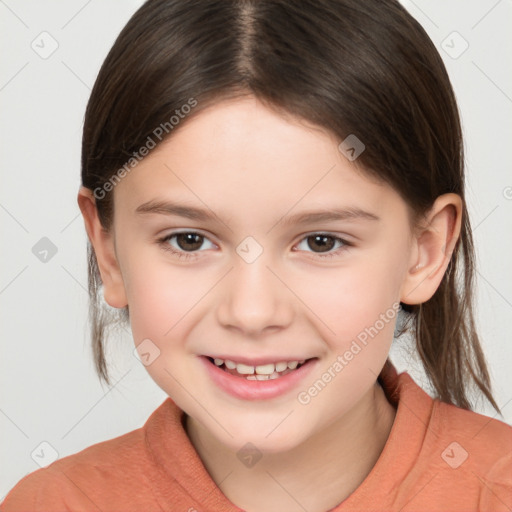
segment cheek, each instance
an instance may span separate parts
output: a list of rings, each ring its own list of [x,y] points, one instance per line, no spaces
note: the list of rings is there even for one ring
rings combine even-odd
[[[302,391],[301,399],[311,400],[311,404],[319,410],[327,411],[324,419],[328,423],[351,408],[374,384],[389,354],[399,307],[400,268],[392,263],[393,258],[388,255],[386,260],[382,255],[373,259],[317,274],[314,280],[308,279],[297,293],[321,321],[316,320],[314,324],[321,328],[321,335],[328,348],[328,354],[320,371]]]
[[[186,323],[181,321],[192,307],[199,302],[207,287],[207,281],[202,283],[190,270],[173,265],[165,260],[165,256],[155,256],[155,250],[147,254],[133,254],[126,266],[128,277],[127,295],[130,311],[131,324],[135,343],[139,343],[142,339],[150,338],[160,345],[164,339],[175,336],[176,332]]]
[[[357,261],[356,255],[350,264],[330,269],[326,268],[316,271],[314,277],[307,277],[303,274],[300,279],[296,279],[298,296],[302,298],[314,317],[321,321],[322,333],[326,340],[330,339],[340,349],[366,329],[376,324],[386,335],[393,332],[396,313],[392,306],[399,300],[401,277],[400,268],[392,263],[390,259],[374,258]],[[386,317],[385,327],[380,320],[382,314]]]
[[[130,321],[135,345],[141,345],[151,358],[145,369],[156,383],[179,404],[187,404],[187,393],[179,383],[188,382],[189,376],[194,371],[193,358],[185,357],[190,350],[186,347],[186,342],[201,309],[201,299],[211,287],[211,276],[197,273],[171,264],[153,254],[151,259],[132,258],[130,265],[130,284],[127,292],[130,311]]]

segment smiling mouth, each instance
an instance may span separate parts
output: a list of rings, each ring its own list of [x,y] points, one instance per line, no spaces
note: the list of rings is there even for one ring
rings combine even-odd
[[[252,366],[228,360],[214,358],[207,356],[207,359],[218,368],[232,375],[249,380],[256,380],[260,381],[277,379],[283,377],[301,367],[303,364],[317,358],[313,358],[297,361],[270,363],[257,366]]]

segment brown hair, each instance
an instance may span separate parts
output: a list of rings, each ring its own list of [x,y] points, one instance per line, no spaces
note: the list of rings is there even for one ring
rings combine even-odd
[[[131,18],[118,37],[101,68],[89,100],[84,123],[82,154],[82,184],[96,193],[96,205],[103,228],[109,231],[114,216],[113,193],[106,183],[135,154],[174,113],[193,98],[197,106],[175,128],[167,122],[164,140],[197,113],[223,99],[252,95],[279,112],[291,114],[329,130],[341,140],[354,133],[367,147],[356,161],[367,175],[387,183],[400,194],[417,220],[429,209],[438,196],[448,192],[459,194],[463,201],[462,229],[447,270],[434,296],[421,306],[401,304],[409,319],[403,332],[412,331],[421,361],[439,400],[470,409],[469,385],[476,386],[500,413],[491,393],[490,378],[475,327],[473,306],[474,251],[470,224],[464,198],[464,152],[459,115],[452,87],[440,55],[422,27],[396,0],[229,0],[148,0]],[[107,329],[116,319],[101,301],[101,280],[93,248],[88,244],[90,308],[94,357],[99,376],[109,383],[104,347]],[[120,322],[128,320],[128,308],[118,311]]]

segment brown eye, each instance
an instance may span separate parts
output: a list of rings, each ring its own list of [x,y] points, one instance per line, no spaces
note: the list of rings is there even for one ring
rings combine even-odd
[[[214,248],[215,246],[207,237],[197,232],[176,232],[167,235],[163,238],[158,240],[157,243],[165,250],[181,258],[197,257],[198,255],[206,249]]]
[[[202,246],[204,239],[202,235],[195,233],[180,233],[175,235],[177,243],[180,249],[187,251],[193,251],[198,249]]]
[[[327,235],[319,234],[315,234],[317,235],[312,235],[307,237],[307,246],[315,252],[328,252],[334,247],[335,243],[335,238],[331,236]]]
[[[344,251],[353,246],[353,244],[340,237],[327,233],[314,233],[304,237],[297,246],[297,250],[316,255],[317,258],[325,258],[339,256],[342,251]]]

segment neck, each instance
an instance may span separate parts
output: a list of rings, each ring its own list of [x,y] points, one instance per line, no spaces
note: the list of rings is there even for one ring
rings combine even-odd
[[[239,467],[237,453],[223,445],[200,424],[187,416],[185,426],[189,438],[210,475],[227,498],[233,503],[247,512],[301,511],[324,512],[338,505],[354,492],[370,472],[380,455],[388,438],[394,421],[396,410],[388,401],[381,386],[376,382],[367,394],[345,415],[298,446],[285,452],[266,454],[254,467],[240,471],[233,471],[233,467]]]

